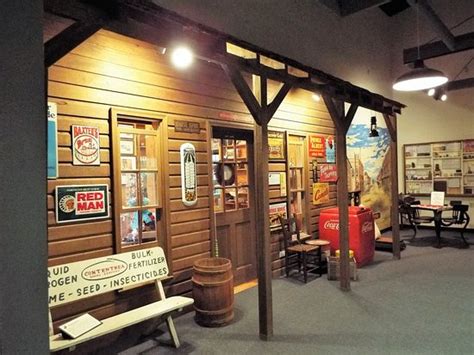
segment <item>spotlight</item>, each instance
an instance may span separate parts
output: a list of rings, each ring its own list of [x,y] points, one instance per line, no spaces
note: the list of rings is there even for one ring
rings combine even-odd
[[[379,134],[377,130],[377,123],[376,116],[372,116],[371,118],[371,122],[370,129],[369,137],[379,137]]]
[[[193,61],[193,54],[190,49],[189,49],[185,47],[178,47],[173,50],[171,54],[171,58],[172,62],[176,67],[180,69],[184,69],[189,67]]]
[[[443,93],[445,94],[442,94],[440,98],[442,102],[443,101],[446,101],[447,99],[447,94]]]
[[[320,95],[316,94],[312,94],[312,99],[317,102],[319,102],[321,98]]]
[[[436,90],[434,88],[430,88],[432,89],[429,89],[427,94],[429,95],[427,96],[433,96],[435,94]]]

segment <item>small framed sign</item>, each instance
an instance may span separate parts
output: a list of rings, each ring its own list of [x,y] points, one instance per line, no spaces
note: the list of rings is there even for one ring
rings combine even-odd
[[[73,161],[73,165],[100,165],[100,152],[99,129],[98,127],[72,125],[72,141]]]
[[[81,220],[90,220],[110,217],[109,216],[109,212],[108,185],[71,185],[67,186],[57,186],[55,191],[56,219],[57,223],[75,222]]]
[[[329,184],[327,183],[313,183],[313,205],[317,205],[329,202]]]
[[[276,230],[281,228],[281,225],[278,217],[287,218],[287,203],[285,202],[281,202],[279,203],[274,203],[270,204],[269,209],[269,218],[270,230]]]
[[[337,168],[335,164],[320,164],[320,182],[336,182],[337,180]]]

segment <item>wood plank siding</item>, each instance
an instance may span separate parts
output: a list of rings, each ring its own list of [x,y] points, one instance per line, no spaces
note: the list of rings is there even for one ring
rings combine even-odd
[[[212,215],[210,139],[209,121],[219,122],[222,127],[227,121],[235,125],[253,125],[253,119],[230,81],[219,66],[197,61],[186,71],[180,71],[171,66],[167,57],[160,54],[154,45],[107,31],[101,30],[50,67],[48,73],[48,101],[57,103],[58,115],[58,144],[59,178],[48,182],[48,232],[49,264],[53,265],[114,254],[115,237],[112,207],[110,219],[62,224],[55,223],[54,190],[59,185],[106,184],[113,189],[112,144],[110,117],[110,108],[140,110],[149,114],[165,115],[167,127],[168,166],[164,167],[169,187],[168,200],[164,202],[171,254],[167,258],[173,272],[173,278],[166,285],[168,294],[190,294],[192,287],[192,265],[196,259],[211,256]],[[270,122],[269,129],[305,136],[311,134],[336,135],[333,123],[323,102],[318,103],[311,99],[311,92],[292,89]],[[100,319],[147,302],[155,296],[152,288],[145,287],[145,291],[113,292],[65,307],[56,307],[52,313],[55,324],[87,310]],[[100,132],[101,164],[97,166],[76,166],[72,164],[71,125],[89,125],[98,127]],[[196,206],[186,207],[181,201],[180,145],[188,141],[195,146],[197,155],[198,199]],[[319,215],[322,208],[336,205],[336,186],[332,183],[329,203],[310,207],[307,215],[311,233],[317,232]],[[281,235],[272,232],[272,267],[275,276],[281,274],[284,264],[277,254],[282,248]],[[198,122],[200,127],[200,133],[175,132],[175,120]],[[286,172],[286,163],[270,162],[269,172]],[[286,200],[275,187],[270,186],[270,202]],[[278,84],[270,82],[269,97],[277,90]],[[309,187],[310,167],[308,163],[307,177]],[[307,191],[307,198],[311,201],[311,191]],[[111,189],[111,201],[115,197]]]

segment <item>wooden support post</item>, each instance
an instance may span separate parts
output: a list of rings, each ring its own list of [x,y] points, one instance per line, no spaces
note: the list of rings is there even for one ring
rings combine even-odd
[[[262,77],[253,75],[253,90],[258,102],[260,103],[261,108],[257,122],[256,130],[255,144],[256,148],[255,153],[256,177],[257,207],[256,227],[257,233],[258,271],[259,307],[259,320],[260,338],[264,340],[269,340],[273,335],[273,318],[272,299],[271,276],[270,231],[269,226],[268,163],[268,123],[269,119],[268,115],[267,94],[267,79]]]
[[[344,114],[344,102],[337,100],[336,101],[325,95],[323,97],[332,119],[336,127],[336,153],[337,173],[338,177],[337,184],[337,202],[339,210],[339,236],[340,258],[340,286],[343,291],[349,291],[350,287],[349,233],[348,223],[349,225],[348,206],[349,202],[348,195],[347,160],[346,137],[347,131],[358,107],[353,104],[348,111],[347,115]]]
[[[255,168],[256,212],[257,254],[257,265],[259,308],[259,331],[261,340],[269,340],[273,335],[273,317],[272,298],[271,277],[272,279],[270,244],[269,212],[268,157],[268,123],[291,88],[290,84],[284,83],[269,105],[267,94],[267,78],[253,75],[253,90],[251,90],[237,68],[227,64],[222,64],[223,69],[230,78],[257,124],[255,128]]]
[[[400,230],[399,221],[398,198],[398,168],[397,170],[398,162],[397,137],[396,120],[395,114],[393,115],[383,114],[383,116],[387,127],[389,131],[391,140],[390,147],[391,161],[390,159],[392,176],[391,183],[391,195],[392,203],[391,214],[392,236],[392,250],[394,259],[401,259],[400,246]]]

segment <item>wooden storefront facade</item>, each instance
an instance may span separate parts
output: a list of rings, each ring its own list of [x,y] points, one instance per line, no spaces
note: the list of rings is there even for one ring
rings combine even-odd
[[[137,117],[156,117],[162,129],[160,141],[163,156],[158,168],[163,179],[159,193],[162,200],[161,213],[162,233],[158,238],[158,244],[166,250],[173,277],[167,285],[169,294],[189,294],[192,289],[192,265],[197,259],[210,256],[215,248],[212,242],[216,232],[213,194],[212,129],[246,131],[253,137],[255,124],[245,105],[225,73],[216,65],[199,62],[187,71],[180,71],[172,67],[167,57],[157,53],[156,46],[105,30],[100,30],[48,69],[48,101],[56,103],[58,116],[58,178],[48,180],[48,230],[49,266],[113,254],[122,249],[116,223],[114,184],[120,175],[114,167],[112,112]],[[282,175],[283,183],[269,186],[270,204],[286,204],[291,214],[291,186],[288,153],[288,143],[298,139],[301,145],[303,167],[300,187],[292,194],[299,198],[304,230],[311,235],[317,234],[319,213],[322,208],[336,205],[336,185],[330,184],[329,202],[315,207],[312,203],[310,158],[307,153],[308,136],[316,134],[334,137],[334,127],[324,102],[314,102],[311,92],[295,88],[289,93],[271,121],[269,131],[282,139],[282,156],[269,161],[269,173]],[[55,186],[105,184],[109,186],[111,197],[111,218],[65,224],[55,223]],[[58,323],[81,312],[88,311],[100,318],[112,315],[124,308],[136,306],[149,297],[153,297],[151,287],[100,296],[92,302],[60,308],[53,311],[53,319]],[[98,127],[100,132],[100,166],[72,165],[71,129],[73,125]],[[197,155],[197,204],[187,207],[181,200],[180,145],[190,142],[195,146]],[[284,259],[279,257],[279,251],[283,249],[280,231],[271,232],[272,275],[277,276],[282,274]],[[199,132],[177,132],[175,121],[198,123]],[[278,83],[270,83],[269,94],[277,91]],[[255,179],[250,172],[248,179]],[[248,202],[255,204],[255,197]]]
[[[273,335],[271,277],[282,276],[284,265],[282,237],[269,210],[285,209],[288,214],[296,213],[304,232],[317,236],[320,209],[339,205],[340,209],[341,290],[350,290],[349,273],[348,220],[348,203],[345,135],[359,105],[382,113],[391,134],[393,150],[396,146],[396,116],[404,105],[378,95],[322,72],[188,20],[145,1],[119,1],[115,11],[71,0],[66,3],[45,1],[45,65],[48,69],[47,101],[57,106],[58,177],[48,180],[48,262],[50,266],[112,254],[158,244],[164,249],[172,274],[165,286],[168,294],[190,294],[192,287],[192,265],[198,259],[218,254],[233,260],[237,284],[258,277],[260,336],[267,340]],[[104,184],[109,188],[110,217],[91,221],[57,223],[56,186],[79,186]],[[150,284],[138,288],[92,297],[87,301],[53,309],[52,315],[55,327],[64,321],[86,311],[103,318],[143,304],[156,296]],[[325,158],[310,157],[308,145],[311,137],[318,136],[335,142],[338,181],[329,184],[329,197],[317,206],[312,203],[312,184],[316,179],[312,170],[317,163],[326,162]],[[72,126],[93,127],[99,129],[100,165],[74,165]],[[193,144],[196,154],[197,199],[195,205],[183,203],[181,150],[185,143]],[[198,59],[185,71],[174,68],[161,46],[171,46],[174,40],[184,38],[196,52]],[[394,258],[400,258],[398,225],[394,225]],[[133,202],[127,196],[128,180],[133,181],[137,196]],[[127,232],[135,215],[139,231]],[[151,166],[147,156],[141,154],[154,149]],[[396,183],[392,187],[392,200],[396,197],[398,190]],[[146,215],[153,227],[141,225]],[[316,102],[312,97],[317,92],[322,99]],[[391,162],[396,173],[396,155]],[[392,208],[392,218],[397,218],[396,208]],[[230,168],[235,178],[226,176]],[[351,104],[346,111],[344,102]],[[272,156],[275,149],[281,152]]]

